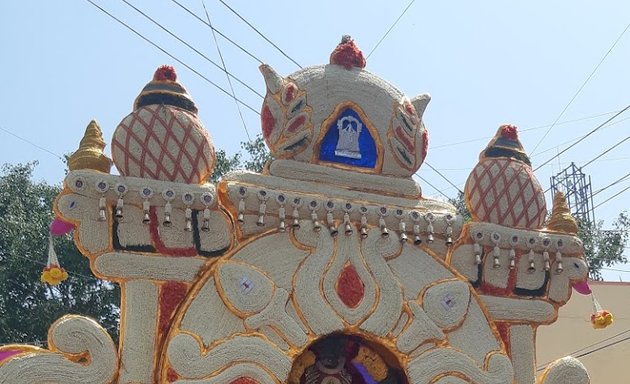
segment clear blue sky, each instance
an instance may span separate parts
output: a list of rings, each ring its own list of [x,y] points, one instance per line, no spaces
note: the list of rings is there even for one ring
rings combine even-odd
[[[368,60],[367,69],[388,80],[410,96],[429,91],[433,98],[424,116],[431,140],[427,161],[461,188],[479,153],[500,124],[510,122],[522,128],[521,139],[536,167],[608,118],[630,103],[630,31],[626,33],[538,148],[532,153],[548,128],[629,23],[630,1],[509,1],[416,1]],[[246,136],[232,99],[129,31],[84,0],[62,1],[24,1],[5,2],[0,13],[0,47],[3,59],[0,126],[0,164],[40,160],[35,177],[57,184],[63,179],[64,167],[58,158],[8,134],[5,129],[59,155],[75,150],[89,120],[98,119],[108,143],[118,122],[130,112],[133,101],[159,64],[172,64],[199,107],[200,116],[218,148],[234,153]],[[302,66],[325,63],[343,34],[351,34],[365,53],[369,53],[410,2],[406,1],[230,1],[233,7]],[[229,89],[223,73],[119,0],[93,0],[223,88]],[[216,0],[205,0],[213,25],[285,76],[299,69]],[[128,0],[216,62],[220,61],[209,29],[169,0],[149,1]],[[536,172],[544,188],[549,187],[549,177],[572,162],[583,164],[630,135],[630,111]],[[602,188],[629,172],[630,139],[583,170],[592,176],[593,190]],[[265,90],[257,62],[218,36],[228,70],[262,94]],[[598,208],[595,215],[609,224],[618,211],[630,208],[630,190]],[[419,173],[444,193],[452,197],[456,190],[425,165]],[[236,95],[258,111],[262,99],[235,82]],[[260,133],[259,116],[243,107],[243,114],[250,134]],[[630,185],[630,179],[595,196],[595,206]],[[204,19],[201,1],[180,1]],[[425,196],[440,196],[433,188],[421,182]],[[617,280],[619,273],[606,274],[607,278]],[[630,274],[620,275],[630,281]]]

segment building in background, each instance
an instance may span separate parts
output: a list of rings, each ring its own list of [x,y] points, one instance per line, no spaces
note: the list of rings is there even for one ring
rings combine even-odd
[[[615,383],[624,383],[630,380],[630,365],[627,360],[630,355],[630,283],[622,282],[589,282],[591,289],[602,305],[615,315],[613,325],[605,329],[593,329],[590,322],[590,316],[592,312],[592,302],[590,296],[585,296],[574,293],[568,303],[560,309],[557,321],[552,325],[539,327],[537,334],[537,369],[539,374],[544,371],[546,365],[560,357],[570,355],[577,358],[587,367],[592,384]]]

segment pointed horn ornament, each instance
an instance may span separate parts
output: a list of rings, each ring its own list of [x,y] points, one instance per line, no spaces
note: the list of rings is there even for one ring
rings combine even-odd
[[[270,66],[266,64],[262,64],[259,69],[263,75],[267,88],[270,92],[275,94],[281,90],[284,80],[281,76],[277,74],[275,70]]]
[[[410,100],[412,101],[411,102],[415,108],[419,118],[422,119],[422,117],[427,106],[431,99],[431,97],[428,93],[424,93],[424,94],[419,95]]]

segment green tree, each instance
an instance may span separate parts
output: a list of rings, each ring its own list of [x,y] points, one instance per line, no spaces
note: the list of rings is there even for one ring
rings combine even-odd
[[[470,213],[466,205],[463,192],[459,191],[457,197],[449,199],[449,203],[455,206],[457,214],[462,216],[464,219],[464,223],[469,222],[472,218]]]
[[[79,314],[93,318],[105,327],[116,340],[118,335],[120,292],[116,284],[98,279],[93,276],[87,259],[80,254],[69,235],[54,239],[54,245],[61,264],[69,273],[69,278],[58,286],[52,287],[40,281],[41,270],[46,266],[48,241],[48,227],[53,218],[52,206],[56,196],[60,191],[59,187],[33,181],[33,171],[36,163],[22,165],[3,165],[0,176],[0,345],[13,342],[45,345],[49,326],[64,314]],[[246,158],[240,152],[230,156],[223,150],[217,151],[217,160],[212,180],[216,181],[227,172],[241,168],[260,172],[271,157],[260,135],[255,140],[241,143],[241,148],[246,151]]]
[[[248,170],[260,173],[263,169],[265,165],[272,157],[261,135],[259,135],[253,140],[245,142],[241,142],[241,148],[247,152],[248,156],[244,163],[244,168]]]
[[[68,280],[58,286],[52,287],[40,281],[40,273],[46,264],[48,243],[48,226],[53,218],[52,205],[61,188],[41,182],[34,182],[32,173],[36,163],[22,165],[3,165],[0,180],[0,344],[12,342],[46,344],[48,327],[62,315],[70,313],[88,316],[98,321],[116,338],[118,331],[120,293],[117,285],[93,277],[87,259],[79,253],[69,235],[55,239],[54,243],[61,264],[70,274]]]
[[[603,221],[592,222],[588,221],[583,221],[579,222],[579,231],[578,236],[583,240],[585,254],[589,265],[589,277],[595,280],[602,280],[602,269],[618,263],[626,263],[627,259],[623,254],[628,242],[630,231],[630,218],[625,211],[620,213],[612,224],[612,229],[607,230],[603,229]]]
[[[251,171],[261,173],[265,165],[272,157],[261,135],[259,135],[253,140],[245,142],[241,142],[241,147],[246,153],[246,158],[239,152],[231,156],[227,155],[224,150],[218,150],[216,155],[217,159],[214,171],[210,181],[216,182],[224,175],[229,172],[238,169],[245,169]]]

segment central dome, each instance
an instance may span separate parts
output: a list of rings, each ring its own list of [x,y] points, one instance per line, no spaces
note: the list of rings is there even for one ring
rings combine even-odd
[[[331,56],[331,63],[302,69],[286,77],[280,77],[268,64],[260,67],[267,85],[267,92],[262,109],[262,120],[263,136],[275,157],[328,166],[366,173],[403,177],[409,177],[418,170],[426,155],[427,133],[421,118],[431,97],[427,93],[410,99],[394,86],[363,68],[365,61],[361,52],[350,38],[345,37]]]

